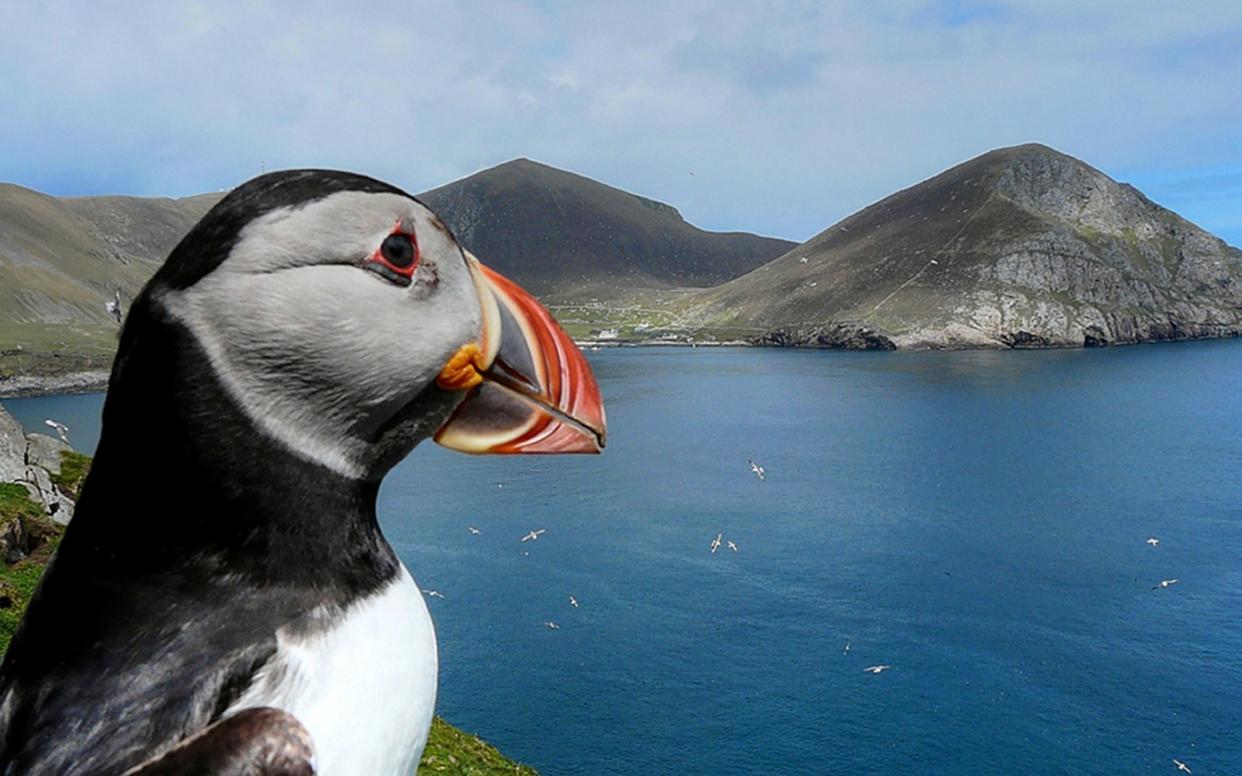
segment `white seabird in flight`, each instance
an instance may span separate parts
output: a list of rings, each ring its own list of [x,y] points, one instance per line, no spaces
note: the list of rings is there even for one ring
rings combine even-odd
[[[575,608],[579,608],[579,603],[574,595],[569,595],[569,602],[571,606]]]
[[[479,535],[481,532],[479,528],[472,526],[468,526],[467,529],[472,535]]]
[[[891,668],[891,665],[885,665],[881,664],[867,667],[863,670],[870,673],[875,674],[879,674]]]
[[[547,621],[544,623],[547,628],[554,630],[558,629],[561,627],[553,621]]]
[[[51,428],[55,429],[61,440],[67,444],[69,444],[69,440],[67,435],[69,430],[69,426],[51,419],[45,419],[45,424]]]
[[[1180,579],[1175,578],[1171,579],[1162,580],[1158,585],[1155,585],[1151,588],[1154,589],[1167,588],[1174,584],[1178,583]]]
[[[714,554],[716,553],[721,545],[722,541],[722,531],[714,539],[711,543],[710,548],[711,553]]]
[[[1192,773],[1191,769],[1183,762],[1173,757],[1172,761],[1177,767],[1179,771],[1183,771],[1187,773]]]
[[[541,534],[545,533],[547,529],[537,529],[531,531],[520,539],[524,542],[532,540],[537,540]]]
[[[765,468],[754,461],[748,459],[748,463],[752,471],[761,481],[765,480]]]
[[[114,299],[106,302],[105,306],[108,313],[113,316],[117,323],[122,323],[123,317],[123,313],[122,309],[119,288],[114,291]]]
[[[726,546],[734,552],[738,552],[738,547],[736,543],[731,540],[726,540]]]
[[[1153,537],[1149,537],[1145,542],[1153,547],[1156,547],[1159,543],[1159,539]]]

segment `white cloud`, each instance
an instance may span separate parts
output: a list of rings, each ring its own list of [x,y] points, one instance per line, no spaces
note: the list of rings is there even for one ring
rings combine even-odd
[[[346,166],[419,190],[516,156],[531,157],[674,203],[695,223],[804,238],[858,207],[990,147],[1034,140],[1049,143],[1118,175],[1155,169],[1196,174],[1239,160],[1242,99],[1230,73],[1242,72],[1242,6],[1230,3],[1143,4],[1058,2],[722,3],[637,4],[533,2],[471,4],[375,3],[356,11],[294,3],[130,5],[0,2],[0,101],[7,115],[0,125],[0,178],[56,192],[119,191],[180,194],[232,185],[267,166]]]

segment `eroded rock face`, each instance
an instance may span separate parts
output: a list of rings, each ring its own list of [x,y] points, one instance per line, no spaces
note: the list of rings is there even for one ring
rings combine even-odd
[[[752,340],[752,344],[785,347],[802,347],[853,350],[895,350],[897,346],[891,339],[864,326],[846,322],[842,322],[826,326],[775,330]]]
[[[67,524],[73,515],[75,501],[52,481],[53,476],[61,474],[61,453],[72,449],[61,440],[35,433],[27,434],[12,416],[0,404],[0,482],[15,482],[25,487],[32,500],[43,506],[48,517],[61,524]],[[9,526],[0,526],[0,555],[6,555],[14,548],[22,544],[5,543],[7,539],[17,542]]]
[[[24,558],[29,550],[29,540],[20,518],[12,518],[0,526],[0,557],[6,563],[12,564]]]
[[[70,446],[61,440],[41,434],[31,433],[26,436],[27,445],[25,458],[27,466],[35,466],[46,470],[52,474],[59,474],[61,470],[61,453],[73,450]]]
[[[10,482],[19,480],[23,477],[26,465],[25,457],[26,449],[25,435],[21,426],[0,405],[0,482]]]

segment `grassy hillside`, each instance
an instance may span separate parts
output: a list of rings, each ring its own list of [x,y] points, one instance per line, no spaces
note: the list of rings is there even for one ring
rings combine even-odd
[[[591,319],[605,328],[641,321],[629,308],[649,306],[650,296],[713,285],[758,267],[792,247],[792,242],[743,233],[717,233],[701,230],[685,222],[675,208],[522,158],[419,195],[482,260],[544,297],[571,303],[599,301]],[[12,376],[56,376],[79,372],[107,372],[115,349],[118,326],[104,306],[118,290],[124,304],[133,298],[178,241],[223,194],[172,199],[111,196],[58,199],[11,184],[0,184],[0,395],[15,392],[4,387]],[[608,317],[614,308],[626,308],[618,319]]]
[[[30,500],[25,488],[13,483],[0,483],[0,527],[13,519],[20,520],[34,545],[29,556],[13,564],[0,561],[0,656],[6,651],[45,567],[61,538],[64,528],[43,517],[41,507]],[[451,776],[538,776],[534,769],[507,759],[497,749],[436,717],[418,773]],[[62,454],[62,471],[56,480],[59,486],[76,494],[91,459],[76,453]]]
[[[67,372],[108,369],[114,349],[118,327],[104,306],[119,290],[123,300],[131,300],[178,240],[221,195],[208,195],[178,199],[107,196],[102,197],[56,198],[10,184],[0,184],[0,379],[12,374],[63,374]]]

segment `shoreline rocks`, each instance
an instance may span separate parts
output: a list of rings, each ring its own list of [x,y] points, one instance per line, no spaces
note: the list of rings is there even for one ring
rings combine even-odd
[[[57,375],[14,375],[0,376],[0,398],[11,398],[57,394],[77,394],[99,392],[105,390],[110,376],[107,370],[73,372]]]
[[[56,482],[62,472],[62,453],[73,451],[71,447],[59,439],[36,433],[26,433],[20,424],[0,405],[0,482],[16,483],[24,487],[34,501],[42,507],[47,517],[62,525],[68,524],[73,514],[75,501]],[[8,535],[11,531],[10,527],[0,525],[0,535]]]

